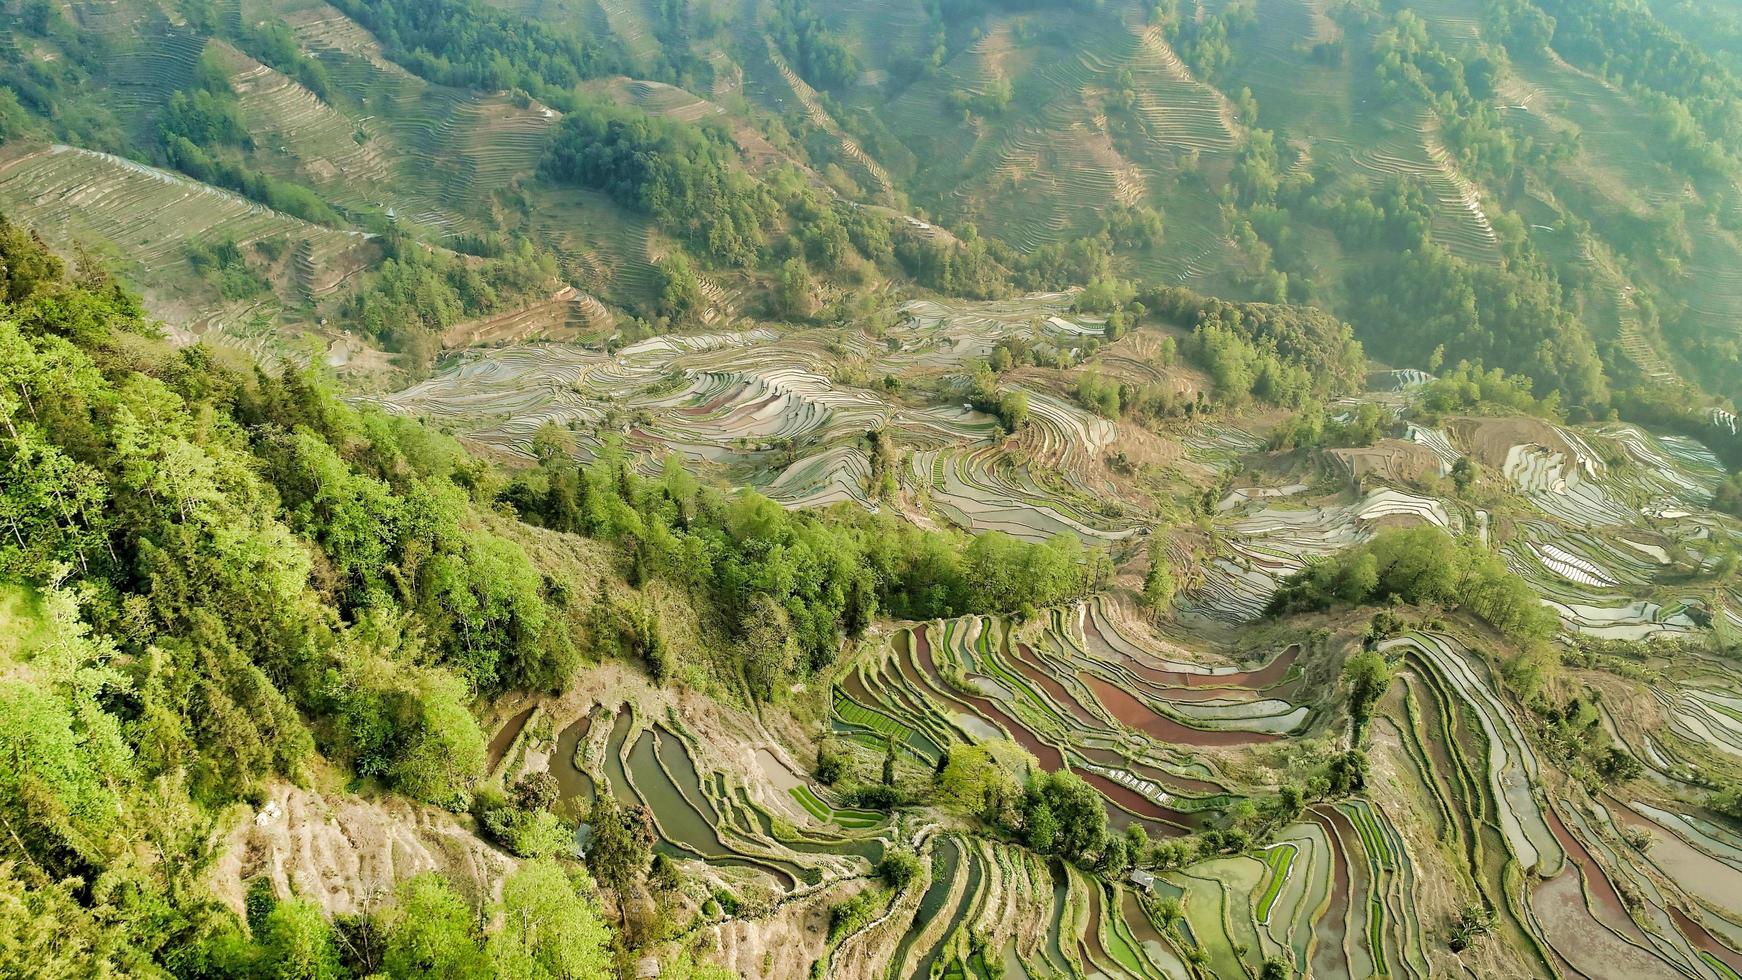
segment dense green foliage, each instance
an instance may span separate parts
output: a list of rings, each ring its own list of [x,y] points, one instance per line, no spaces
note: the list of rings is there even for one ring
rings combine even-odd
[[[574,86],[582,80],[621,70],[626,65],[614,39],[575,36],[546,27],[540,22],[515,18],[476,0],[343,0],[337,6],[370,30],[381,43],[389,56],[415,73],[437,83],[491,91],[519,89],[559,109],[568,110],[575,105]]]
[[[630,582],[659,577],[711,598],[739,643],[744,667],[759,695],[771,695],[776,679],[832,662],[846,637],[859,635],[878,613],[924,620],[973,612],[1001,612],[1038,609],[1084,593],[1108,573],[1105,556],[1086,550],[1075,536],[1061,536],[1043,544],[1029,544],[995,533],[970,538],[953,532],[925,531],[892,517],[845,505],[821,514],[788,511],[749,489],[730,494],[699,484],[671,457],[658,477],[640,476],[614,443],[591,463],[578,467],[560,452],[504,492],[526,520],[619,543],[628,555]]]
[[[8,140],[42,131],[108,152],[125,152],[131,141],[114,110],[93,97],[99,86],[102,66],[114,55],[109,41],[75,25],[58,6],[46,3],[19,3],[16,17],[9,12],[11,30],[0,38],[0,139]],[[32,54],[40,42],[61,53],[60,57],[44,58]]]
[[[1349,690],[1349,707],[1354,735],[1354,744],[1359,745],[1376,706],[1390,681],[1390,668],[1381,654],[1367,649],[1352,656],[1344,663],[1343,678]]]
[[[1193,337],[1186,352],[1216,380],[1218,396],[1236,404],[1249,398],[1287,406],[1299,406],[1309,398],[1325,399],[1357,391],[1364,380],[1366,364],[1361,342],[1356,341],[1349,326],[1315,308],[1253,303],[1238,304],[1203,297],[1184,289],[1168,287],[1142,295],[1142,306],[1165,319],[1192,327]]]
[[[1529,378],[1518,375],[1509,375],[1498,367],[1484,372],[1480,363],[1460,362],[1456,367],[1429,382],[1422,390],[1418,404],[1428,413],[1480,414],[1523,414],[1554,418],[1560,415],[1559,391],[1551,391],[1542,399],[1534,398]]]
[[[197,180],[234,191],[280,211],[315,222],[337,225],[341,220],[338,213],[307,188],[270,175],[247,164],[245,153],[255,149],[235,93],[217,64],[207,54],[196,67],[194,87],[173,93],[156,121],[162,156],[169,164]]]
[[[548,150],[542,169],[549,178],[607,192],[616,200],[632,204],[718,260],[739,265],[753,263],[765,242],[765,234],[777,214],[777,205],[766,189],[734,166],[736,154],[724,130],[680,124],[652,117],[640,111],[596,102],[579,104],[563,121]]]
[[[1345,418],[1329,416],[1322,405],[1309,402],[1294,416],[1272,432],[1269,442],[1271,448],[1285,450],[1304,448],[1345,448],[1371,445],[1383,432],[1380,410],[1376,404],[1366,401]]]
[[[148,330],[132,301],[99,277],[68,282],[51,259],[13,231],[9,235],[10,300],[0,338],[6,370],[7,513],[19,524],[0,550],[0,571],[9,576],[81,589],[87,620],[135,656],[132,678],[151,737],[144,745],[156,765],[186,767],[198,796],[233,794],[272,772],[293,772],[312,745],[298,711],[315,718],[311,731],[324,750],[423,799],[450,803],[482,765],[482,737],[464,705],[473,692],[559,685],[577,661],[561,620],[549,607],[542,580],[516,545],[484,529],[463,485],[477,474],[453,445],[401,422],[353,412],[301,377],[242,376],[214,366],[199,349],[141,359],[122,338]]]
[[[1002,387],[989,365],[978,365],[970,379],[967,402],[975,409],[994,416],[1005,433],[1013,433],[1027,424],[1029,409],[1027,393],[1016,389]]]
[[[1385,331],[1372,330],[1370,338],[1377,355],[1405,363],[1425,363],[1427,354],[1439,346],[1462,359],[1481,361],[1534,379],[1540,398],[1558,390],[1569,404],[1595,405],[1607,401],[1607,386],[1595,349],[1584,329],[1564,305],[1558,283],[1542,267],[1488,268],[1460,261],[1436,246],[1380,258],[1355,277],[1351,287],[1357,298],[1350,318],[1357,323],[1386,324]]]
[[[860,68],[853,55],[834,34],[828,31],[808,0],[776,0],[774,20],[769,28],[769,35],[801,76],[816,87],[830,89],[843,87],[856,78]]]
[[[1735,516],[1742,517],[1742,472],[1731,475],[1718,485],[1712,501],[1713,508]]]
[[[800,319],[809,315],[809,267],[832,273],[845,269],[856,254],[874,263],[895,258],[889,218],[840,200],[830,201],[788,172],[763,181],[747,173],[728,129],[711,125],[689,125],[648,115],[637,109],[587,100],[566,116],[547,150],[541,169],[547,179],[597,190],[648,215],[711,262],[758,267],[779,258],[774,315]],[[679,319],[700,303],[700,295],[686,294],[688,302],[678,302],[669,288],[674,275],[669,268],[661,312]],[[785,233],[778,245],[770,246],[778,230]],[[684,263],[682,256],[673,255],[667,263]]]
[[[1527,641],[1547,638],[1557,622],[1552,612],[1541,605],[1529,584],[1508,570],[1500,557],[1471,538],[1455,539],[1437,526],[1426,524],[1411,528],[1382,531],[1366,543],[1309,567],[1288,581],[1271,600],[1272,613],[1329,608],[1336,603],[1374,603],[1396,601],[1411,604],[1437,603],[1449,608],[1465,608],[1508,635]]]
[[[1685,163],[1720,173],[1733,172],[1736,149],[1742,146],[1742,82],[1712,58],[1653,18],[1647,9],[1612,0],[1539,0],[1537,6],[1553,20],[1552,42],[1557,52],[1576,64],[1598,71],[1621,85],[1639,87],[1668,97],[1660,108],[1669,127],[1664,136]]]
[[[1009,290],[1009,274],[984,240],[976,239],[966,243],[934,239],[916,234],[904,234],[895,241],[894,254],[903,270],[921,284],[947,294],[986,299],[1005,295]]]
[[[407,365],[417,371],[429,367],[442,347],[442,333],[455,323],[533,298],[556,281],[556,264],[550,256],[537,253],[524,241],[499,256],[481,260],[426,249],[395,229],[378,237],[385,259],[367,278],[361,288],[338,304],[338,313],[365,334],[406,356]]]

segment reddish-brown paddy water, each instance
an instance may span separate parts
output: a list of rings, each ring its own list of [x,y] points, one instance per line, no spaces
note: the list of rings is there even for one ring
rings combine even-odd
[[[1235,746],[1274,741],[1278,736],[1266,733],[1196,729],[1175,721],[1158,713],[1136,697],[1092,673],[1083,672],[1080,676],[1110,713],[1123,724],[1164,742],[1200,746]]]
[[[1107,639],[1094,615],[1085,618],[1085,637],[1148,679],[1169,687],[1238,687],[1256,689],[1268,687],[1282,680],[1301,653],[1300,644],[1292,644],[1268,664],[1251,671],[1217,674],[1167,670],[1129,655]]]
[[[1134,790],[1116,781],[1087,770],[1077,770],[1078,775],[1108,799],[1129,812],[1145,818],[1147,822],[1156,822],[1169,826],[1171,834],[1185,833],[1185,829],[1197,825],[1197,817],[1158,804]]]

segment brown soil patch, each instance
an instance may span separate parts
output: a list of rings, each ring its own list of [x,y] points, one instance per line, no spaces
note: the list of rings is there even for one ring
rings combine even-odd
[[[613,318],[596,300],[571,286],[564,286],[545,299],[511,310],[456,324],[442,335],[444,347],[459,348],[483,345],[512,343],[532,339],[555,340],[572,340],[609,329]]]
[[[1345,467],[1353,478],[1360,479],[1369,476],[1393,482],[1418,485],[1440,477],[1441,459],[1424,445],[1397,439],[1383,439],[1368,447],[1330,450],[1329,455]]]
[[[348,795],[329,796],[281,782],[267,789],[267,802],[258,809],[244,807],[241,821],[231,830],[211,878],[218,897],[241,916],[247,881],[263,875],[270,879],[279,898],[294,897],[314,902],[330,915],[354,913],[382,906],[400,881],[426,871],[440,871],[468,895],[499,897],[501,882],[515,866],[514,859],[485,843],[456,815],[394,797],[371,801]]]
[[[1515,445],[1533,444],[1573,456],[1573,451],[1549,424],[1539,419],[1516,417],[1503,418],[1460,418],[1447,420],[1446,425],[1456,443],[1483,465],[1498,469],[1504,465],[1509,451]]]

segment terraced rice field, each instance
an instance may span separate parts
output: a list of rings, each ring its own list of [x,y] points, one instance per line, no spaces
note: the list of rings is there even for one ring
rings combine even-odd
[[[1019,633],[1003,620],[971,618],[913,627],[895,634],[882,660],[863,665],[842,682],[835,701],[834,729],[851,737],[860,732],[869,739],[894,738],[920,761],[931,762],[952,744],[1006,737],[1024,747],[1048,770],[1069,764],[1105,796],[1110,817],[1117,826],[1138,822],[1156,834],[1176,834],[1196,826],[1218,803],[1218,785],[1187,774],[1181,748],[1256,745],[1308,724],[1311,709],[1288,702],[1299,647],[1289,649],[1256,671],[1212,670],[1167,660],[1145,640],[1134,639],[1097,603],[1055,613],[1048,631]]]
[[[365,30],[328,5],[316,4],[286,16],[301,44],[323,64],[335,84],[362,113],[338,120],[300,87],[245,68],[242,93],[263,111],[260,117],[300,177],[323,189],[333,188],[343,204],[382,211],[438,235],[491,230],[489,210],[493,193],[534,173],[560,115],[535,101],[518,104],[506,94],[474,93],[432,85],[385,58],[377,41]],[[362,171],[363,181],[352,180],[346,166]],[[382,160],[387,165],[378,173],[369,169]]]
[[[1315,976],[1438,976],[1459,963],[1445,946],[1450,915],[1472,902],[1495,911],[1494,931],[1546,970],[1592,973],[1617,963],[1636,976],[1716,976],[1742,928],[1731,886],[1742,880],[1742,837],[1683,804],[1597,793],[1575,807],[1545,789],[1566,784],[1563,761],[1543,752],[1537,716],[1507,693],[1502,660],[1452,626],[1424,623],[1376,643],[1398,675],[1375,712],[1368,787],[1352,798],[1312,801],[1260,846],[1160,871],[1150,892],[949,827],[895,823],[848,805],[767,748],[756,756],[763,786],[743,785],[702,761],[727,755],[671,718],[608,709],[558,745],[557,757],[578,757],[598,788],[651,806],[667,852],[735,882],[790,896],[821,894],[901,836],[922,855],[928,874],[828,952],[841,971],[899,977],[980,976],[994,960],[1012,973],[1189,978],[1196,968],[1234,976],[1273,956]],[[1101,596],[1024,619],[978,616],[894,625],[844,663],[821,705],[834,736],[879,757],[890,744],[906,769],[935,771],[955,746],[1009,739],[1045,770],[1071,769],[1098,794],[1111,826],[1171,839],[1230,826],[1243,802],[1275,792],[1275,763],[1300,746],[1345,738],[1336,698],[1337,643],[1322,636],[1263,642],[1275,627],[1261,612],[1281,580],[1388,527],[1430,524],[1495,550],[1560,617],[1563,635],[1628,640],[1699,636],[1712,604],[1737,597],[1688,587],[1685,569],[1710,563],[1731,523],[1706,510],[1723,468],[1695,443],[1616,423],[1580,427],[1520,419],[1452,418],[1400,430],[1426,463],[1416,470],[1323,471],[1233,475],[1173,549],[1183,578],[1175,613],[1160,630],[1118,597]],[[1066,294],[989,303],[910,302],[880,343],[833,331],[740,331],[657,338],[612,353],[550,343],[486,351],[385,403],[458,426],[468,437],[514,453],[548,420],[572,429],[583,457],[598,447],[606,418],[647,469],[669,450],[717,466],[789,506],[890,506],[872,491],[868,430],[881,428],[909,451],[898,473],[902,513],[1040,540],[1060,532],[1117,548],[1151,527],[1096,464],[1122,431],[1038,386],[1029,391],[1032,425],[1006,439],[978,412],[836,381],[829,364],[850,360],[861,377],[954,378],[1004,337],[1068,344],[1099,326],[1070,312]],[[1667,786],[1711,765],[1742,765],[1742,687],[1718,660],[1693,654],[1666,663],[1648,689],[1598,698],[1605,732]],[[1262,451],[1258,436],[1220,418],[1179,428],[1182,458],[1212,479]],[[1444,492],[1445,473],[1463,458],[1478,461],[1491,492],[1480,507]],[[1403,412],[1425,378],[1405,372],[1375,376],[1369,398]]]
[[[1394,123],[1383,138],[1350,153],[1350,162],[1380,178],[1405,176],[1425,183],[1434,211],[1431,232],[1434,239],[1460,258],[1483,263],[1497,263],[1500,257],[1498,239],[1482,202],[1482,191],[1456,168],[1456,164],[1440,141],[1431,115],[1425,112],[1408,123]]]
[[[586,802],[596,790],[611,792],[627,804],[648,806],[659,834],[658,850],[674,857],[696,861],[744,887],[766,888],[775,894],[808,892],[845,876],[864,873],[882,854],[891,832],[884,816],[829,803],[829,791],[782,770],[791,785],[787,795],[779,797],[765,781],[702,768],[697,762],[718,747],[687,730],[677,720],[644,718],[628,705],[613,707],[603,705],[565,726],[553,744],[507,755],[511,774],[517,766],[546,766],[557,777],[562,799],[584,815]],[[527,712],[512,718],[496,738],[505,745],[520,743],[514,734],[526,728]],[[806,812],[814,816],[802,830],[797,814]]]
[[[26,222],[47,238],[64,246],[79,243],[110,246],[126,255],[139,282],[149,289],[183,285],[193,278],[186,254],[191,243],[230,240],[243,247],[269,240],[303,249],[306,261],[291,273],[290,290],[315,298],[330,295],[374,257],[366,234],[324,228],[271,210],[246,198],[118,157],[72,147],[20,145],[0,157],[0,207],[15,220]]]
[[[551,422],[575,432],[582,458],[590,457],[607,435],[617,435],[650,471],[668,452],[728,469],[734,478],[791,507],[820,507],[847,500],[876,510],[864,435],[881,428],[911,452],[898,484],[940,520],[976,530],[998,529],[1031,541],[1072,533],[1090,544],[1127,541],[1141,530],[1142,513],[1119,500],[1100,464],[1119,435],[1118,426],[1050,393],[1030,391],[1030,424],[1014,437],[1000,439],[994,418],[955,404],[914,406],[891,399],[887,391],[831,381],[839,340],[825,331],[783,335],[764,329],[654,339],[611,353],[564,344],[523,344],[470,352],[438,377],[381,400],[390,410],[452,425],[470,440],[502,452],[524,455],[537,428]],[[1067,317],[1068,296],[1043,295],[1022,301],[976,304],[912,303],[902,308],[905,321],[890,333],[892,344],[855,350],[869,377],[956,370],[985,355],[999,338],[1021,335],[1066,344],[1099,328]],[[460,334],[513,336],[522,314],[504,314],[502,321],[456,327]],[[536,321],[549,303],[524,313]]]
[[[344,206],[366,208],[392,197],[392,153],[382,140],[376,139],[367,125],[361,125],[331,107],[298,82],[257,61],[219,40],[209,41],[207,49],[231,73],[230,81],[263,159],[281,160],[287,177],[320,189],[325,199]]]

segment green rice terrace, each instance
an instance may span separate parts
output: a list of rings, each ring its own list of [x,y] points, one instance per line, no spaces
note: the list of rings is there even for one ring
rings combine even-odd
[[[0,977],[1018,980],[1270,980],[1390,977],[1742,980],[1742,0],[0,0],[0,759]]]

